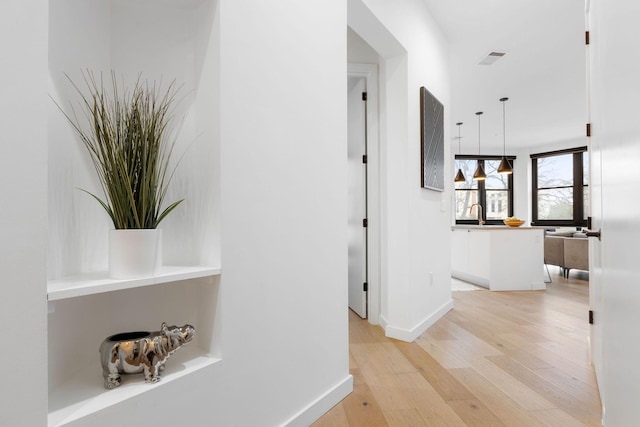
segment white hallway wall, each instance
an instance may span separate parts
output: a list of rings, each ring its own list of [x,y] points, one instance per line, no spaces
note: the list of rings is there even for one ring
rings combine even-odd
[[[132,422],[172,423],[178,419],[193,426],[307,425],[352,389],[348,366],[346,203],[346,8],[343,1],[281,1],[276,4],[253,0],[221,0],[217,3],[219,52],[219,84],[210,90],[219,91],[219,107],[211,106],[212,121],[220,108],[220,204],[222,276],[221,295],[222,361],[210,376],[210,388],[193,390],[185,380],[179,395],[159,391],[99,413],[86,423],[97,425],[116,416],[126,416]],[[7,369],[0,390],[3,400],[0,425],[46,426],[47,406],[47,167],[49,91],[48,37],[48,0],[33,2],[10,1],[0,4],[0,31],[6,63],[1,71],[3,142],[0,146],[3,202],[0,212],[0,248],[4,296],[1,303],[2,323],[16,329],[13,338],[20,353],[3,352],[0,361],[5,366],[15,366],[16,360],[26,369]],[[169,414],[144,410],[150,405],[169,406],[180,405],[181,412]],[[58,261],[58,276],[77,261]],[[321,89],[309,85],[319,81]]]
[[[411,341],[452,307],[450,284],[450,207],[451,182],[446,182],[444,193],[420,189],[420,87],[425,85],[445,106],[445,123],[449,123],[449,107],[450,91],[447,43],[439,29],[421,2],[417,0],[404,1],[402,6],[379,0],[349,0],[349,26],[363,39],[380,54],[380,98],[381,112],[380,134],[381,171],[382,282],[381,321],[388,336]],[[449,135],[445,125],[445,153],[449,153]],[[450,159],[446,158],[445,176],[451,175]]]
[[[2,273],[0,307],[0,320],[10,331],[10,342],[0,354],[0,364],[5,367],[0,388],[0,426],[40,426],[46,424],[47,396],[46,280],[47,192],[47,111],[46,107],[47,79],[47,37],[48,17],[46,0],[36,0],[27,4],[19,0],[11,0],[0,3],[0,50],[4,53],[0,71],[0,127],[2,133],[0,148],[0,269]]]
[[[349,389],[347,309],[347,234],[346,7],[341,0],[284,1],[224,0],[220,3],[221,31],[221,129],[223,355],[224,363],[230,374],[225,390],[229,401],[234,407],[237,425],[280,425],[339,384]],[[293,423],[304,426],[310,422],[312,411]]]
[[[343,1],[279,2],[276,6],[255,0],[220,0],[220,115],[222,259],[222,367],[208,390],[185,390],[184,402],[192,401],[193,418],[224,425],[276,425],[289,422],[303,426],[349,389],[347,324],[346,187],[346,8]],[[387,240],[384,284],[388,299],[383,309],[392,333],[407,340],[434,321],[450,305],[449,210],[446,194],[419,189],[419,89],[423,84],[448,106],[449,88],[445,41],[419,0],[411,0],[400,11],[384,2],[371,0],[366,4],[406,53],[385,58],[384,75],[388,77],[386,121],[382,136],[385,152],[383,195],[387,196],[383,230]],[[7,279],[7,298],[3,298],[3,322],[9,326],[21,320],[21,363],[30,365],[29,375],[8,372],[2,387],[2,396],[13,396],[2,412],[3,425],[43,425],[46,414],[46,291],[46,231],[47,21],[48,1],[27,4],[12,0],[2,4],[2,40],[13,42],[4,50],[15,67],[3,68],[4,116],[9,118],[5,138],[13,144],[3,144],[3,188],[6,204],[1,215],[3,273]],[[27,177],[18,189],[8,185],[16,174]],[[142,417],[139,407],[126,404],[126,414]],[[15,249],[16,233],[22,237],[23,245]],[[322,91],[310,86],[310,82],[322,82]],[[9,364],[12,355],[3,352],[3,363]],[[171,396],[159,395],[160,403]],[[252,411],[243,410],[249,401]]]

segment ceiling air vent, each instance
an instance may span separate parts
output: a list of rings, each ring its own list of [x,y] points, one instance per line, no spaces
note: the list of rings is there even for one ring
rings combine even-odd
[[[489,53],[484,57],[482,59],[478,64],[479,65],[491,65],[506,54],[506,52],[493,51]]]

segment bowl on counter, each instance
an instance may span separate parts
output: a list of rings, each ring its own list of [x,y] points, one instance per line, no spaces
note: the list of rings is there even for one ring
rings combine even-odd
[[[526,222],[523,220],[516,220],[510,219],[512,220],[503,220],[504,224],[510,227],[518,227],[524,224]]]

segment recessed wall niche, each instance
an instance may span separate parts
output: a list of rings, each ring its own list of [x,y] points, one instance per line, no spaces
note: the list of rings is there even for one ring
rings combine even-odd
[[[79,98],[65,75],[83,87],[82,71],[90,70],[96,75],[109,79],[111,70],[125,83],[133,83],[140,76],[151,82],[166,85],[175,79],[182,87],[176,109],[177,143],[173,157],[174,161],[181,159],[167,201],[185,197],[185,202],[162,222],[165,263],[174,265],[219,264],[219,209],[218,56],[219,49],[216,34],[217,2],[212,0],[58,0],[50,2],[50,31],[49,54],[50,96],[69,113],[72,106],[78,107]],[[51,101],[49,133],[49,278],[54,279],[83,272],[106,269],[107,231],[111,226],[106,213],[92,198],[78,188],[102,194],[88,155],[55,104]]]
[[[99,411],[117,410],[118,403],[134,399],[148,400],[148,392],[158,388],[183,387],[202,390],[204,378],[219,374],[221,358],[220,302],[219,139],[219,16],[217,0],[50,0],[49,6],[49,92],[52,99],[49,108],[48,161],[48,219],[49,223],[48,278],[49,313],[48,318],[49,426],[70,424]],[[151,82],[167,84],[173,80],[182,85],[180,101],[176,108],[177,140],[173,158],[180,161],[166,200],[186,200],[162,222],[164,265],[178,266],[162,277],[141,281],[108,281],[99,273],[107,270],[107,234],[112,225],[101,205],[79,188],[103,195],[90,158],[55,103],[69,113],[72,105],[78,110],[79,98],[67,78],[83,86],[82,71],[88,70],[109,80],[112,69],[123,82],[133,82],[140,76]],[[196,327],[196,339],[168,361],[164,378],[158,384],[146,384],[138,377],[114,390],[103,389],[97,349],[102,339],[113,333],[137,330],[157,330],[163,320],[171,324],[193,323]],[[77,285],[83,288],[76,292],[73,288]]]

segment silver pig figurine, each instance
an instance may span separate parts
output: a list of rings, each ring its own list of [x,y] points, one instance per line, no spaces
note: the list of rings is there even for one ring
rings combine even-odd
[[[164,364],[169,356],[182,346],[192,341],[195,335],[195,328],[188,324],[181,327],[169,326],[163,322],[160,331],[150,332],[134,332],[120,333],[109,337],[104,340],[99,349],[105,382],[104,384],[107,389],[117,388],[121,383],[121,374],[130,374],[144,372],[145,382],[157,382],[160,378],[160,371],[164,369]]]

